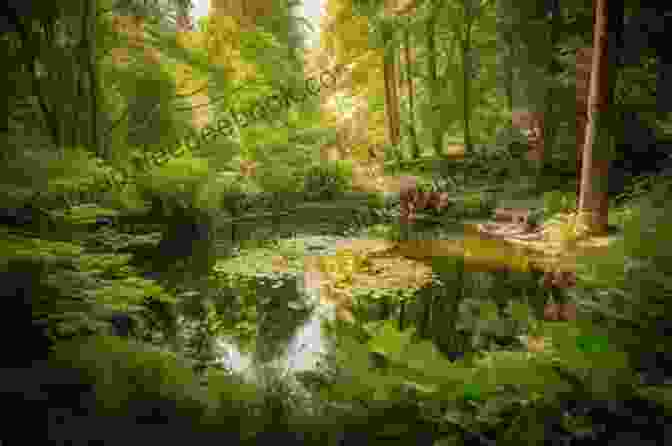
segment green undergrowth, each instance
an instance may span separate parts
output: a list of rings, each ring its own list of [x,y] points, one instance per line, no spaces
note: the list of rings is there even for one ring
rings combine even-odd
[[[29,281],[34,289],[31,305],[34,320],[46,323],[48,335],[55,340],[99,331],[103,326],[97,315],[113,311],[140,312],[145,299],[149,298],[169,304],[175,303],[175,298],[155,281],[141,277],[140,272],[130,265],[131,255],[118,253],[111,248],[106,252],[90,252],[85,243],[54,241],[7,233],[0,235],[0,248],[5,271],[19,271],[25,275],[23,280]],[[17,301],[9,304],[19,305]]]

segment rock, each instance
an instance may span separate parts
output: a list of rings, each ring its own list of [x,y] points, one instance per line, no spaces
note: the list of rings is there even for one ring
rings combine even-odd
[[[116,312],[106,318],[107,321],[111,323],[112,329],[113,334],[117,336],[123,337],[127,337],[133,333],[136,324],[134,319],[129,315],[125,313],[121,312]]]
[[[112,218],[108,217],[97,217],[95,223],[91,224],[89,227],[90,230],[95,231],[99,230],[103,228],[110,228],[114,226],[114,221]]]
[[[47,212],[32,206],[29,204],[20,208],[0,208],[0,224],[13,227],[31,227],[34,225],[41,225],[45,222],[48,229],[53,231],[55,224],[52,218]]]
[[[163,236],[159,244],[158,249],[159,255],[173,259],[177,259],[189,257],[194,253],[195,242],[208,242],[211,238],[210,224],[189,221],[172,226]]]
[[[453,362],[457,361],[463,358],[464,358],[464,352],[454,351],[449,351],[445,353],[448,359]]]
[[[23,226],[29,224],[33,222],[33,216],[32,212],[28,209],[24,208],[0,208],[0,224],[3,224],[11,226]]]
[[[522,224],[526,224],[528,220],[530,213],[530,209],[503,208],[495,208],[494,215],[495,221],[509,222],[513,222]]]

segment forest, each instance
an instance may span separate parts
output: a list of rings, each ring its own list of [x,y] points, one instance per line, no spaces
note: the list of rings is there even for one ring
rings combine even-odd
[[[0,362],[0,398],[16,421],[1,423],[0,446],[47,444],[70,446],[146,444],[504,446],[662,445],[672,433],[672,315],[665,298],[672,289],[672,225],[672,210],[672,61],[666,49],[666,28],[672,28],[672,4],[648,0],[210,0],[207,15],[195,20],[191,0],[12,0],[0,6],[0,57],[6,69],[0,80],[6,99],[0,135],[0,290],[5,318],[0,328],[8,348]],[[319,28],[302,14],[304,3],[321,4]]]

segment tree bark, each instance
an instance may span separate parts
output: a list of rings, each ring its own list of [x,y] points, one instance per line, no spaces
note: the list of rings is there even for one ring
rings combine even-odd
[[[401,137],[400,114],[400,90],[401,68],[401,58],[399,53],[396,48],[393,47],[391,56],[392,62],[392,75],[393,73],[391,88],[393,109],[392,107],[393,127],[395,134],[394,138],[396,142],[395,146],[400,144]]]
[[[386,48],[385,51],[383,71],[384,77],[385,92],[386,108],[388,124],[389,140],[390,144],[397,146],[399,143],[398,120],[397,116],[398,112],[398,96],[396,90],[396,80],[394,50]]]
[[[466,153],[473,153],[473,143],[471,139],[471,121],[470,117],[471,107],[471,93],[470,95],[473,66],[472,60],[473,56],[471,45],[471,29],[474,22],[474,13],[472,9],[469,5],[470,0],[463,0],[462,5],[464,12],[465,21],[466,19],[464,34],[460,36],[460,46],[462,50],[462,87],[463,91],[462,96],[462,117],[464,124],[464,149]]]
[[[608,116],[613,88],[609,64],[610,60],[608,0],[595,0],[595,16],[592,70],[590,80],[590,91],[588,103],[588,122],[583,153],[583,164],[581,174],[581,193],[579,203],[579,208],[581,215],[581,222],[590,234],[603,234],[607,231],[608,213],[607,178],[609,167],[609,153],[611,141],[609,129],[612,123]]]
[[[473,146],[470,128],[470,113],[471,107],[470,100],[470,88],[472,76],[472,58],[473,56],[471,46],[471,33],[473,18],[468,11],[465,3],[465,15],[467,19],[465,34],[463,40],[461,38],[463,74],[463,111],[464,133],[464,147],[467,154],[473,153]]]
[[[507,50],[507,56],[504,69],[506,73],[505,89],[507,100],[508,109],[513,111],[514,105],[513,97],[514,79],[514,63],[515,59],[514,34],[512,30],[507,30],[504,34]]]
[[[411,41],[408,26],[405,30],[405,48],[406,68],[409,104],[409,135],[411,140],[412,154],[412,159],[418,159],[420,156],[420,149],[418,143],[415,125],[414,106],[414,90],[412,76],[410,49]]]
[[[577,200],[581,193],[581,177],[583,152],[586,133],[586,128],[588,121],[588,98],[590,87],[590,73],[592,65],[592,48],[586,47],[578,50],[576,56],[576,155],[576,170],[578,178],[576,191]]]
[[[555,101],[556,90],[553,81],[547,87],[543,125],[541,133],[543,137],[539,150],[538,156],[539,160],[538,171],[541,174],[549,161],[554,143],[558,125],[558,120],[555,113],[553,113],[553,105]],[[560,4],[560,0],[552,0],[551,6],[550,45],[547,71],[550,76],[555,76],[561,69],[555,61],[554,56],[560,36],[560,29],[562,25],[562,14]]]
[[[435,38],[436,16],[435,14],[427,21],[427,29],[426,42],[428,53],[427,57],[428,77],[432,104],[437,104],[439,92],[439,83],[437,67],[437,54]],[[432,135],[432,144],[436,155],[441,156],[443,152],[443,136],[438,124],[435,124],[436,120],[432,119],[431,133]],[[433,108],[433,113],[439,112],[440,108]],[[434,5],[436,10],[438,8]]]

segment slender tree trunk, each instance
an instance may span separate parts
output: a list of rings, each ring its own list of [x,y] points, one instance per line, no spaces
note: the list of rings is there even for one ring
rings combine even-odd
[[[590,73],[592,65],[592,47],[578,49],[576,56],[576,153],[576,170],[578,179],[576,193],[578,198],[581,193],[581,176],[583,152],[586,133],[586,128],[588,120],[588,98],[590,87]]]
[[[583,164],[581,174],[581,192],[579,204],[579,209],[582,215],[581,221],[586,227],[589,233],[602,234],[606,232],[608,219],[607,177],[609,168],[609,162],[611,139],[609,132],[612,123],[608,116],[610,103],[613,93],[612,78],[609,65],[611,59],[609,54],[610,46],[609,25],[608,0],[595,0],[595,18],[592,69],[590,81],[590,93],[588,103],[588,124],[586,130],[586,138],[583,154]]]
[[[540,153],[538,155],[539,162],[538,167],[538,181],[542,179],[541,176],[550,159],[557,132],[558,122],[556,115],[553,111],[553,107],[556,91],[554,87],[554,82],[552,79],[548,86],[546,94],[543,128],[541,132],[543,136],[539,149]],[[550,30],[550,44],[547,71],[550,76],[556,75],[561,69],[555,61],[554,56],[560,35],[560,30],[562,23],[562,13],[560,5],[560,0],[552,0],[551,7],[552,16]]]
[[[61,136],[57,119],[52,108],[48,102],[43,90],[42,75],[45,73],[39,73],[37,55],[40,42],[35,40],[40,38],[36,33],[30,32],[20,17],[15,12],[13,8],[9,8],[6,12],[11,14],[10,18],[17,28],[21,42],[21,46],[17,50],[21,54],[25,54],[26,59],[24,63],[30,77],[32,88],[32,95],[36,97],[42,116],[44,120],[44,124],[50,135],[52,142],[56,147],[60,147],[61,143]]]
[[[109,153],[101,153],[101,141],[99,135],[98,114],[99,108],[98,99],[99,87],[97,75],[96,54],[96,22],[97,2],[88,0],[84,0],[83,36],[84,40],[83,45],[86,50],[86,66],[88,78],[89,94],[89,112],[90,134],[89,143],[92,149],[104,159],[109,159]]]
[[[513,31],[509,29],[504,34],[508,54],[504,69],[506,73],[505,93],[506,93],[508,109],[512,111],[514,107],[513,97],[514,79],[514,72],[515,50],[514,35]]]
[[[410,32],[407,26],[405,30],[405,46],[406,66],[409,104],[409,123],[408,127],[412,150],[412,158],[417,160],[420,156],[420,148],[418,144],[415,122],[414,109],[414,91],[412,75],[410,49],[411,45]]]
[[[395,134],[396,145],[400,145],[401,136],[400,113],[400,89],[401,67],[400,53],[393,47],[391,56],[393,65],[392,70],[393,75],[391,88],[392,98],[393,126]]]
[[[419,321],[419,327],[418,334],[420,339],[426,339],[430,336],[430,331],[431,313],[434,306],[434,301],[435,297],[432,293],[424,292],[422,300],[422,308],[423,306],[421,317]]]
[[[433,105],[436,105],[440,93],[439,88],[439,82],[437,68],[437,55],[435,37],[435,31],[436,21],[435,15],[427,21],[427,47],[428,51],[427,60],[428,68],[429,88],[431,97],[430,100]],[[443,142],[442,133],[437,119],[431,119],[432,144],[436,155],[441,156],[443,152]],[[438,113],[440,109],[439,107],[432,107],[432,113]]]
[[[464,37],[461,41],[462,53],[463,79],[463,111],[464,133],[464,144],[466,154],[473,153],[473,144],[471,136],[470,123],[470,113],[471,109],[470,98],[470,91],[472,76],[472,62],[471,33],[473,17],[467,11],[468,8],[465,7],[465,15],[467,18],[466,28]]]
[[[388,123],[389,143],[397,147],[399,143],[399,137],[397,128],[398,122],[397,114],[398,112],[398,97],[396,93],[396,75],[394,50],[386,47],[384,56],[383,69],[385,90],[386,110]]]

